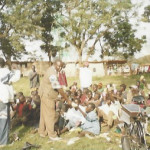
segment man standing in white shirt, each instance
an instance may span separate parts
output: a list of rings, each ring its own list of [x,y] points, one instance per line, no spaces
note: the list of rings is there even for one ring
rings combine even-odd
[[[84,62],[83,66],[84,67],[80,68],[79,76],[81,89],[83,90],[85,88],[89,88],[92,84],[92,72],[89,68],[89,63],[88,62]]]

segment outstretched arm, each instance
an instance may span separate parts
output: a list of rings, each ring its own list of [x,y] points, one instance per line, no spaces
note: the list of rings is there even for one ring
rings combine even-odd
[[[86,118],[87,114],[82,111],[79,106],[77,106],[79,111],[80,111],[85,118]]]
[[[60,94],[65,100],[70,106],[71,104],[71,100],[69,100],[66,94],[62,88],[58,89],[57,89]]]

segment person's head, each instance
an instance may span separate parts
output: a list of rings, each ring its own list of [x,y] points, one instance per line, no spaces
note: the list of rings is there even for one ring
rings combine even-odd
[[[35,72],[35,65],[32,65],[32,71]]]
[[[21,95],[19,98],[20,103],[24,103],[26,100],[24,95]]]
[[[66,90],[66,94],[69,98],[71,95],[71,91],[70,90]]]
[[[65,68],[66,66],[66,65],[63,61],[62,63],[62,68]]]
[[[95,108],[95,104],[91,103],[89,103],[86,108],[86,113],[88,113],[94,110]]]
[[[110,94],[114,93],[114,88],[113,87],[109,87],[108,90],[109,95]]]
[[[30,97],[26,97],[26,100],[27,104],[31,104],[32,100],[32,98]]]
[[[126,89],[126,85],[125,84],[121,84],[120,86],[120,90],[123,91],[127,90]]]
[[[31,91],[31,97],[37,95],[38,95],[38,93],[35,89],[34,91]]]
[[[111,105],[111,100],[112,99],[108,98],[106,100],[107,105]]]
[[[77,91],[77,96],[81,97],[80,96],[82,95],[82,91],[83,90],[79,89]]]
[[[95,92],[98,90],[98,85],[96,84],[94,84],[92,88],[94,93]]]
[[[54,66],[57,72],[60,72],[61,71],[63,66],[63,62],[59,59],[57,59],[56,61],[55,59]]]
[[[94,98],[94,100],[99,100],[100,98],[100,94],[99,93],[95,93]]]
[[[103,85],[104,84],[100,83],[98,85],[98,89],[101,89]]]
[[[17,64],[12,64],[11,67],[12,70],[18,69],[18,68]]]
[[[122,91],[118,90],[117,90],[116,94],[117,96],[121,96],[122,95]]]
[[[141,81],[145,80],[145,76],[144,78],[143,74],[140,78],[140,82]]]
[[[78,105],[78,107],[80,103],[80,99],[76,98],[74,99],[74,103]]]
[[[84,88],[83,90],[83,94],[87,94],[89,90],[87,89],[89,88]]]
[[[23,92],[18,92],[16,96],[16,98],[18,98],[19,100],[20,96],[23,96]]]
[[[87,95],[89,100],[92,98],[92,91],[89,90]]]
[[[4,59],[0,57],[0,68],[3,68],[5,65],[5,63]]]
[[[76,86],[77,86],[77,82],[73,82],[73,85]]]
[[[137,85],[139,88],[140,84],[140,81],[137,81],[136,83],[136,87]]]
[[[89,67],[89,65],[88,61],[86,61],[83,63],[83,67]]]

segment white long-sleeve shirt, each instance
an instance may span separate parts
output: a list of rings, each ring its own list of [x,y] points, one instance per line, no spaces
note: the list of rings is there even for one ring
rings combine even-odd
[[[14,98],[14,93],[12,85],[9,85],[9,83],[18,81],[20,78],[20,72],[19,70],[11,71],[7,68],[0,68],[0,100],[4,103],[12,102]]]
[[[86,88],[90,87],[90,86],[92,83],[92,72],[89,68],[85,67],[81,68],[80,69],[80,74],[79,75],[81,88]]]

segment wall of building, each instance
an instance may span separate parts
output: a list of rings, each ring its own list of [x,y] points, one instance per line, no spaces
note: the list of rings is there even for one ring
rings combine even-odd
[[[92,72],[93,76],[104,76],[105,75],[104,70],[103,63],[97,63],[91,62],[90,64],[89,62],[89,67]],[[79,72],[79,65],[74,63],[67,63],[66,66],[65,70],[66,74],[67,77],[71,77],[78,76]]]
[[[30,71],[31,71],[32,64],[33,65],[35,65],[37,71],[41,76],[44,75],[45,71],[47,70],[50,65],[49,62],[44,62],[40,61],[42,62],[17,62],[17,64],[19,67],[23,76],[28,76]],[[91,69],[93,76],[104,76],[105,74],[103,62],[89,62],[89,68]],[[73,77],[78,76],[79,72],[79,65],[73,62],[70,62],[66,64],[65,73],[66,71],[66,76],[69,77]]]

